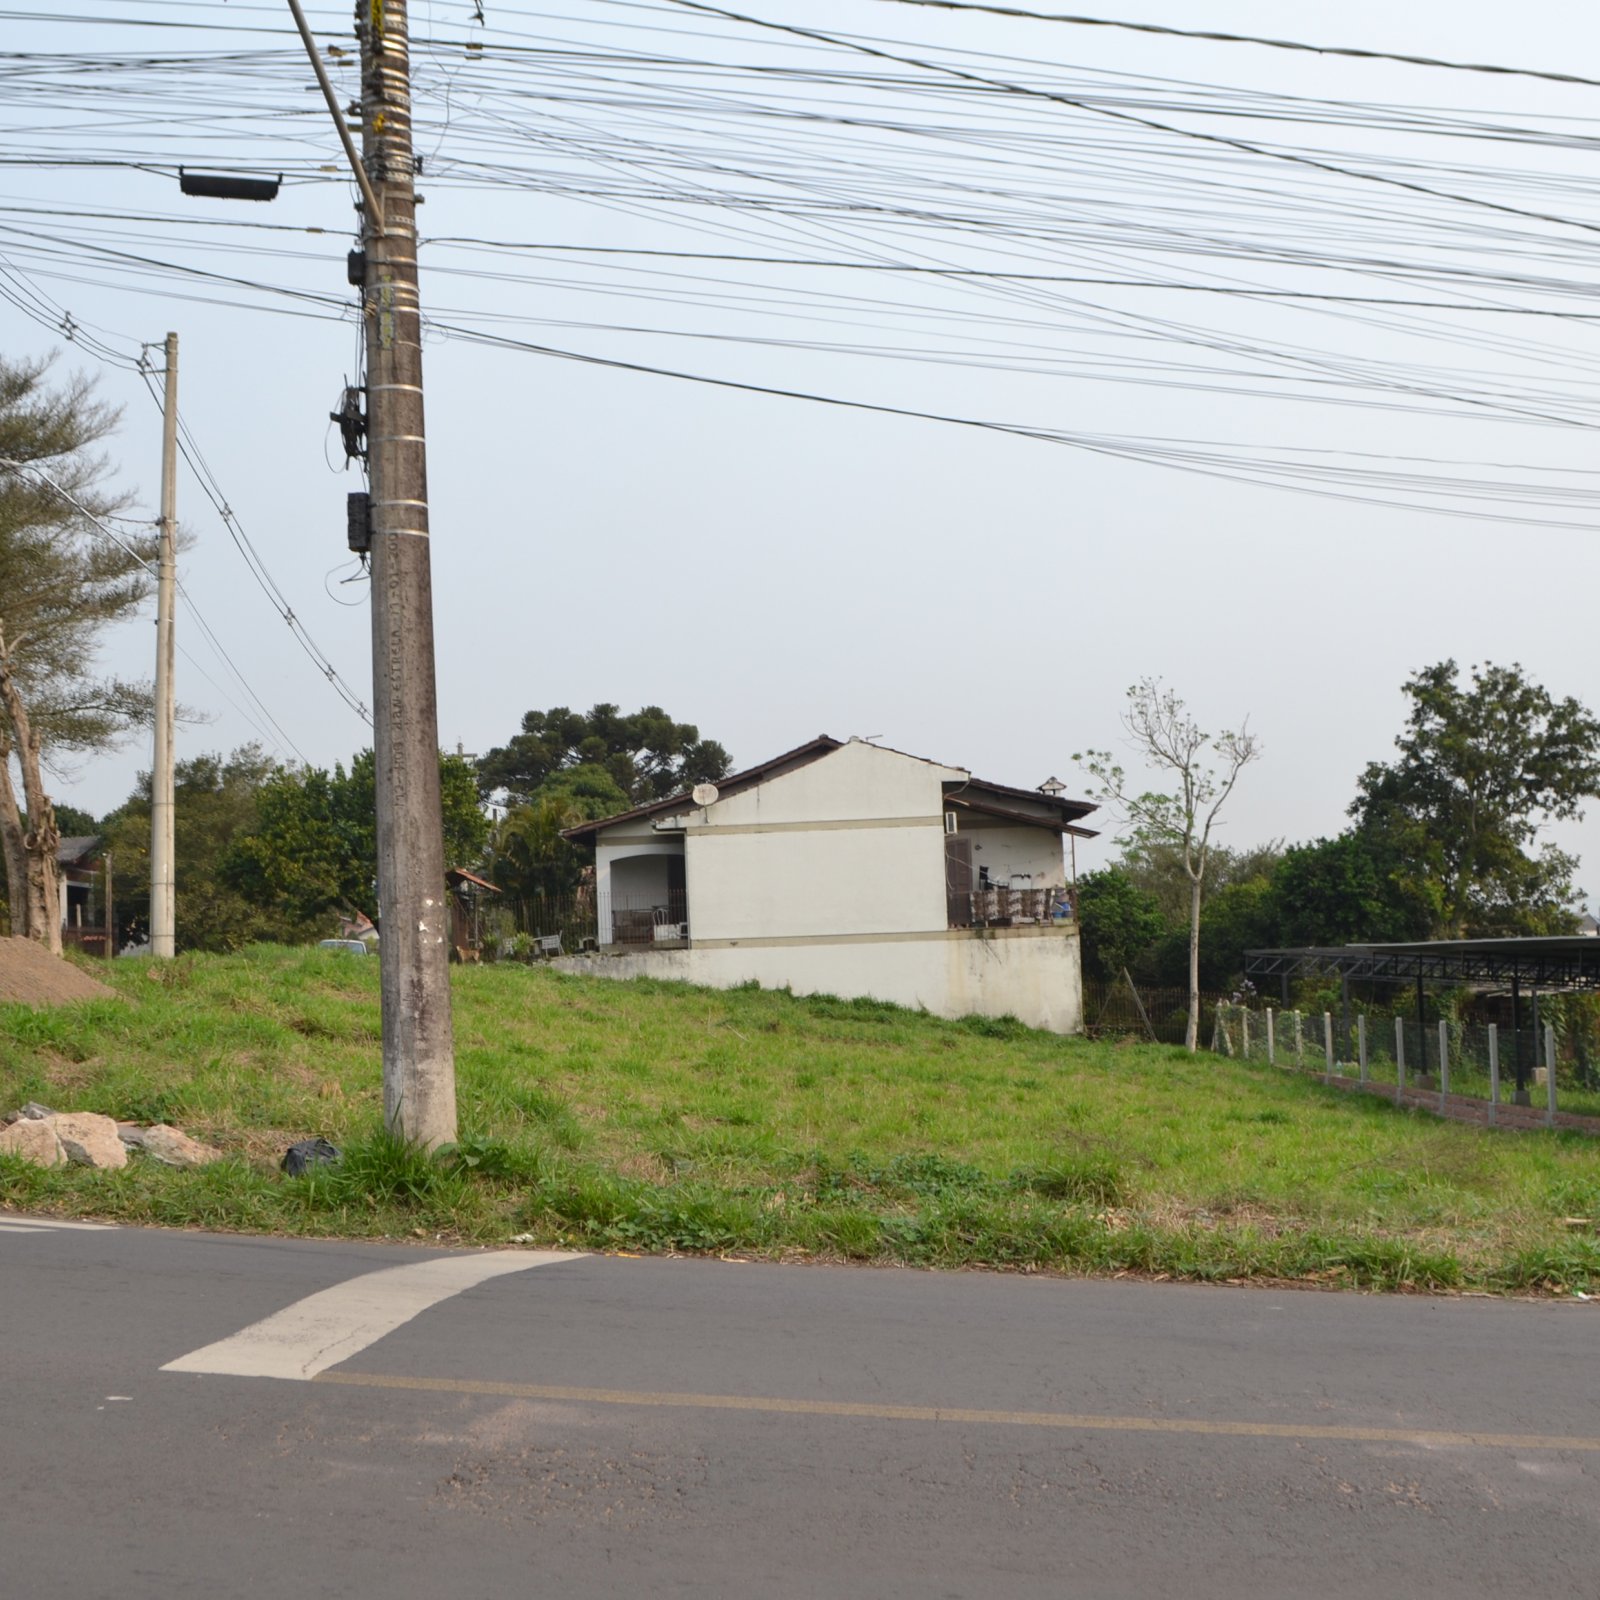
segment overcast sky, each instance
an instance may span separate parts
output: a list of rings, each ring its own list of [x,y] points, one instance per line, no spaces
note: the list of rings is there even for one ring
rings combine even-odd
[[[1144,674],[1164,677],[1213,730],[1249,721],[1266,754],[1242,782],[1225,835],[1233,845],[1337,831],[1363,764],[1391,753],[1406,675],[1439,659],[1519,661],[1552,691],[1597,705],[1593,528],[1554,530],[1313,497],[978,430],[725,390],[438,338],[426,353],[441,742],[477,753],[508,739],[528,707],[659,704],[751,764],[818,734],[864,735],[1019,786],[1057,774],[1078,790],[1073,751],[1120,745],[1124,690]],[[80,322],[149,342],[180,332],[182,407],[227,496],[299,615],[351,684],[370,692],[365,588],[347,585],[343,495],[359,481],[339,467],[327,419],[354,360],[351,326],[146,292],[178,284],[16,255],[15,260]],[[1133,435],[1382,451],[1402,430],[1408,455],[1593,469],[1581,430],[1547,431],[1075,377],[839,356],[748,343],[721,349],[652,332],[516,335],[649,364],[947,414]],[[873,0],[752,0],[745,12],[926,45],[1220,86],[1527,119],[1548,113],[1600,122],[1600,91],[891,7]],[[1600,20],[1578,4],[1290,7],[1225,0],[1107,0],[1109,16],[1600,75]],[[265,742],[320,766],[351,757],[368,735],[299,650],[187,477],[179,514],[197,540],[184,565],[188,589],[279,726]],[[683,247],[690,229],[565,197],[428,184],[422,225],[431,234]],[[159,484],[159,414],[134,376],[87,360],[10,306],[0,304],[0,347],[9,357],[61,350],[62,369],[93,371],[126,414],[109,452],[147,514]],[[180,731],[179,757],[264,737],[240,690],[180,613],[180,697],[211,719]],[[329,182],[292,187],[250,217],[331,231],[296,243],[319,259],[280,263],[276,278],[342,295],[348,189]],[[155,172],[11,169],[0,182],[11,201],[174,211],[174,183]],[[559,287],[443,282],[425,251],[424,301],[580,321],[580,301]],[[191,39],[121,27],[7,22],[10,49],[176,51]],[[149,756],[142,740],[62,774],[55,798],[99,814],[123,799]],[[146,619],[107,639],[107,668],[147,676],[155,629]],[[1366,323],[1348,334],[1350,353],[1408,359],[1415,342]],[[102,1],[83,12],[203,20],[225,8]],[[1600,813],[1555,835],[1600,865]],[[471,8],[438,4],[417,10],[415,26],[460,29]],[[1246,310],[1225,326],[1271,340],[1280,324]],[[537,8],[489,3],[489,15],[532,31]],[[1559,169],[1595,188],[1600,146]],[[229,265],[223,236],[210,270],[262,277],[261,261]],[[558,8],[573,39],[589,26],[584,0]],[[1588,329],[1543,331],[1587,355]],[[107,104],[103,144],[115,145],[122,103]],[[683,311],[700,333],[718,330],[717,311]],[[615,323],[643,325],[637,303],[611,307]],[[1562,211],[1594,220],[1593,204],[1565,195]],[[284,99],[298,116],[310,98],[285,81]]]

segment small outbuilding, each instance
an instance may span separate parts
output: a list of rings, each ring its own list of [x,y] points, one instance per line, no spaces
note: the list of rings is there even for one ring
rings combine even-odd
[[[466,869],[454,868],[446,872],[446,882],[450,891],[451,933],[451,961],[475,963],[480,960],[482,941],[482,912],[485,895],[500,895],[499,887]]]
[[[108,880],[100,835],[61,837],[56,851],[63,943],[97,956],[109,955],[105,915]]]

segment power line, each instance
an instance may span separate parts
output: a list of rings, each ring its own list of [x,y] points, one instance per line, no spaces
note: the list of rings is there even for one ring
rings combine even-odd
[[[1581,347],[1530,342],[1449,325],[1439,312],[1551,317],[1580,328],[1592,314],[1541,305],[1489,304],[1317,293],[1315,278],[1279,288],[1233,282],[1213,264],[1220,259],[1297,271],[1358,274],[1381,287],[1429,283],[1446,293],[1556,295],[1583,306],[1590,241],[1552,239],[1546,230],[1486,221],[1456,208],[1491,203],[1447,190],[1481,183],[1515,201],[1557,194],[1547,207],[1582,206],[1580,186],[1552,170],[1521,172],[1511,166],[1415,161],[1401,152],[1328,153],[1302,143],[1286,150],[1196,132],[1132,111],[1314,124],[1383,133],[1586,148],[1587,132],[1574,118],[1535,117],[1538,127],[1505,127],[1488,118],[1407,107],[1349,105],[1081,68],[1040,77],[1037,63],[949,50],[936,61],[874,52],[902,70],[829,61],[830,52],[862,49],[857,43],[708,7],[712,17],[789,32],[797,67],[755,59],[765,40],[724,60],[690,60],[691,51],[594,49],[540,35],[537,47],[502,45],[495,29],[483,36],[504,61],[468,57],[461,73],[447,70],[443,128],[451,138],[446,158],[429,157],[431,181],[445,187],[514,188],[600,206],[626,217],[681,221],[667,206],[714,206],[692,225],[735,245],[770,246],[768,253],[592,250],[580,273],[492,274],[557,292],[631,295],[679,306],[713,306],[717,312],[797,318],[823,305],[822,321],[870,311],[882,326],[924,316],[966,325],[934,351],[922,340],[773,339],[634,325],[648,318],[571,321],[462,310],[454,318],[481,327],[514,320],[632,336],[694,337],[788,349],[1087,377],[1131,384],[1177,383],[1192,390],[1255,399],[1299,387],[1289,398],[1444,415],[1421,398],[1507,417],[1586,424],[1592,421],[1577,379],[1537,386],[1525,378],[1354,353],[1344,343],[1326,352],[1290,345],[1264,331],[1198,327],[1104,302],[1114,297],[1057,294],[1055,284],[1133,291],[1163,288],[1258,303],[1314,306],[1350,324],[1461,344],[1578,371]],[[221,79],[196,75],[204,60],[82,58],[80,71],[64,56],[59,71],[93,83],[78,100],[58,92],[52,63],[0,70],[52,111],[82,111],[69,136],[94,131],[109,93],[119,108],[179,92],[187,95],[183,116],[153,104],[118,125],[116,150],[141,154],[137,128],[154,129],[151,150],[192,149],[198,136],[255,139],[296,127],[276,57],[260,52],[216,58],[216,70],[265,93],[257,100],[209,93]],[[622,255],[906,275],[906,283],[957,283],[1027,312],[949,311],[896,289],[897,299],[804,283],[751,295],[708,274],[659,272],[655,281],[607,283],[595,263]],[[257,294],[296,295],[296,290],[57,238],[61,251],[31,248],[58,280],[69,280],[74,256],[114,260],[128,275],[181,273]],[[1076,320],[1084,347],[1057,349],[1027,333],[1064,314]],[[1112,453],[1178,465],[1171,441],[1128,439]],[[1264,162],[1294,161],[1329,177],[1295,184],[1260,179]],[[1193,269],[1202,282],[1159,282],[1161,253],[1209,260]],[[983,255],[973,265],[928,265],[953,240],[981,239]],[[688,20],[665,31],[677,37],[747,41],[736,29]],[[1110,115],[1161,136],[1081,127],[1080,119]],[[1270,470],[1336,479],[1343,468],[1278,462]],[[974,358],[968,326],[1006,330],[987,335],[1000,353]],[[1397,183],[1406,197],[1350,193],[1347,181]],[[115,218],[104,212],[100,221],[221,225],[208,218]],[[900,114],[895,96],[938,105],[937,114]],[[1102,338],[1137,341],[1146,348],[1107,354],[1093,347]],[[348,316],[347,301],[307,294],[300,297],[337,315]],[[441,238],[471,248],[571,248]],[[1058,261],[1065,272],[1001,271],[996,267]],[[471,110],[450,100],[458,81],[478,97]],[[1540,222],[1570,219],[1504,206],[1503,212]],[[851,404],[833,397],[748,386],[817,402]],[[585,360],[581,354],[502,340],[509,346]],[[1463,262],[1459,252],[1480,246],[1500,259]],[[244,306],[248,295],[223,291],[212,303]],[[1154,206],[1141,205],[1133,186],[1158,189]],[[828,260],[855,247],[878,259]],[[1433,186],[1402,182],[1419,170],[1435,176]],[[1555,492],[1536,484],[1524,491],[1530,503]],[[167,172],[174,163],[151,155],[146,170]],[[1440,493],[1459,493],[1466,480],[1439,481]],[[1566,282],[1550,272],[1556,260],[1573,268]],[[671,15],[663,6],[627,6],[628,11]],[[1064,170],[1075,175],[1071,185],[1040,175]],[[1545,274],[1513,269],[1539,257]],[[1183,355],[1147,354],[1157,340]],[[162,70],[186,77],[181,89],[169,87]],[[527,163],[529,144],[554,160]],[[270,130],[249,123],[262,114],[278,119]],[[178,293],[134,281],[134,292]],[[1079,443],[1038,428],[1030,436]],[[129,229],[134,250],[152,239]],[[1229,470],[1243,475],[1241,444]],[[1482,487],[1483,499],[1514,486]],[[440,61],[460,47],[438,44]],[[139,74],[119,86],[116,71]],[[1353,391],[1382,391],[1382,402]]]
[[[891,3],[957,12],[977,12],[1013,18],[1110,29],[1202,41],[1246,44],[1318,55],[1390,62],[1435,69],[1526,78],[1589,87],[1600,87],[1600,80],[1543,70],[1459,62],[1352,47],[1321,46],[1287,40],[1214,31],[1181,29],[1169,26],[1066,14],[1047,14],[967,0],[890,0]]]
[[[129,544],[99,516],[34,464],[0,457],[0,466],[13,471],[30,474],[61,498],[134,561],[154,576],[158,575],[156,567]],[[198,606],[180,581],[178,586],[193,618],[209,644],[282,738],[285,744],[304,762],[304,755],[277,721],[224,648]]]
[[[372,718],[368,709],[311,637],[265,565],[228,502],[186,423],[179,415],[179,449],[195,478],[215,509],[247,566],[271,604],[291,630],[302,648],[346,704],[370,725]],[[141,371],[148,391],[160,403],[153,386],[151,372],[146,368]]]
[[[175,647],[189,664],[235,712],[244,722],[258,733],[268,745],[277,748],[278,742],[274,737],[248,709],[240,705],[205,669],[199,660],[182,643],[175,643]]]
[[[1538,409],[1530,408],[1526,394],[1513,403],[1504,395],[1479,396],[1458,387],[1441,391],[1436,378],[1425,383],[1401,372],[1385,372],[1381,367],[1357,366],[1342,358],[1334,362],[1281,346],[1266,347],[1254,342],[1219,338],[1199,329],[1134,313],[1120,312],[1111,317],[1107,326],[1138,338],[1155,338],[1212,348],[1235,357],[1271,360],[1301,373],[1308,365],[1322,375],[1316,381],[1344,386],[1378,387],[1391,397],[1383,403],[1392,406],[1394,394],[1411,393],[1434,400],[1447,399],[1478,409],[1491,409],[1513,418],[1572,425],[1572,396],[1538,397]],[[337,308],[342,315],[346,304],[332,297],[207,271],[203,269],[115,250],[86,241],[68,241],[12,228],[15,232],[161,271],[204,279]],[[576,325],[601,331],[633,333],[652,332],[675,336],[764,345],[792,344],[796,348],[899,356],[910,359],[945,359],[910,350],[859,349],[811,340],[795,342],[721,334],[673,334],[673,330],[587,323]],[[1148,382],[1161,381],[1181,387],[1194,387],[1193,382],[1140,376],[1130,381]],[[1092,311],[1101,322],[1111,315],[1102,308],[1077,306],[1077,311]],[[961,360],[957,365],[972,365],[971,360]],[[511,320],[542,320],[512,316]],[[1569,414],[1555,414],[1564,406]]]
[[[196,480],[212,504],[258,585],[292,632],[300,646],[350,709],[371,725],[371,712],[311,637],[240,524],[185,420],[179,415],[180,449]],[[56,307],[59,317],[51,318],[41,308],[53,304],[7,262],[0,258],[0,295],[37,320],[62,332],[101,359],[138,372],[158,408],[162,403],[152,384],[152,370],[143,351],[137,360],[123,356],[97,339],[82,337],[82,331],[63,308]],[[29,306],[27,295],[8,290],[7,277],[31,290],[40,307]]]
[[[6,457],[0,457],[0,467],[14,472],[30,474],[71,506],[135,562],[153,576],[157,575],[157,568],[91,511],[48,475],[32,463],[19,461]]]
[[[546,346],[435,322],[434,327],[468,341],[640,374],[672,378],[742,392],[804,401],[920,421],[931,421],[1075,448],[1114,458],[1160,464],[1196,474],[1399,509],[1417,510],[1417,505],[1272,479],[1258,469],[1252,477],[1249,462],[1233,463],[1216,454],[1208,456],[1178,441],[1116,440],[1046,428],[952,415],[686,372]],[[1419,508],[1439,514],[1502,524],[1509,521],[1548,530],[1563,529],[1594,532],[1595,524],[1474,512],[1436,505]],[[1314,479],[1318,473],[1292,464],[1267,469],[1286,476]],[[1410,487],[1453,493],[1449,484],[1423,482]],[[1585,491],[1586,503],[1600,497],[1600,491]]]
[[[726,252],[698,252],[657,249],[493,240],[468,236],[419,236],[419,245],[444,245],[533,254],[552,252],[828,270],[844,270],[945,279],[1139,289],[1208,294],[1249,299],[1316,302],[1329,304],[1533,316],[1585,322],[1600,320],[1600,312],[1574,312],[1535,307],[1477,304],[1461,301],[1436,301],[1149,279],[1139,279],[856,260],[758,256]],[[22,209],[0,205],[0,212]]]
[[[1366,504],[1396,504],[1367,495],[1346,494],[1327,487],[1312,489],[1282,481],[1285,476],[1326,484],[1341,480],[1341,469],[1278,463],[1261,464],[1212,454],[1204,458],[1169,441],[1107,440],[1052,430],[879,405],[868,402],[747,383],[563,350],[453,325],[436,318],[429,324],[441,333],[466,340],[617,368],[785,397],[974,427],[1088,449],[1099,453],[1275,487],[1294,487],[1303,492],[1317,492]],[[1464,489],[1441,480],[1414,480],[1405,486],[1413,492],[1429,491],[1503,500],[1514,485],[1469,485]],[[1585,524],[1555,523],[1546,518],[1525,518],[1529,525],[1547,528]],[[1525,487],[1516,493],[1532,502],[1549,492]],[[1467,516],[1480,515],[1439,506],[1440,514]],[[1371,475],[1345,472],[1342,477],[1353,482]]]
[[[178,588],[192,617],[198,625],[211,648],[225,664],[250,698],[260,709],[263,715],[303,764],[309,764],[305,755],[272,713],[225,649],[180,579]]]
[[[973,13],[1206,42],[1241,44],[1319,56],[1387,62],[1431,69],[1528,79],[1586,87],[1600,87],[1600,79],[1548,70],[1469,62],[1358,47],[1325,46],[1277,38],[1071,14],[1044,13],[972,0],[889,0],[895,4],[960,13]],[[145,27],[221,33],[248,33],[275,36],[292,34],[292,28],[262,24],[231,24],[117,16],[101,17],[55,13],[0,11],[0,20],[87,24],[96,26]],[[312,30],[320,37],[345,38],[341,30]],[[493,47],[500,50],[517,50],[496,36]],[[433,40],[417,40],[413,48],[425,49]]]
[[[1146,277],[1134,278],[854,259],[760,255],[723,251],[696,251],[485,238],[467,235],[419,235],[418,246],[441,246],[532,255],[555,254],[857,272],[983,283],[1061,285],[1202,294],[1228,298],[1531,317],[1578,322],[1600,321],[1600,312],[1581,312],[1542,307],[1335,293]],[[0,213],[96,221],[246,229],[299,235],[324,233],[330,230],[302,226],[110,211],[81,211],[50,207],[0,204]],[[475,276],[470,270],[450,269],[460,276]],[[8,297],[0,284],[0,297]]]
[[[1600,224],[1525,209],[1471,196],[1453,194],[1383,174],[1349,168],[1292,151],[1280,150],[1219,134],[1180,127],[1100,104],[1088,99],[983,76],[943,63],[902,56],[846,37],[730,11],[695,0],[671,0],[676,5],[754,26],[826,43],[872,57],[943,74],[1010,95],[1041,99],[1181,138],[1219,145],[1269,160],[1285,162],[1337,176],[1396,188],[1407,192],[1534,221],[1600,233]]]

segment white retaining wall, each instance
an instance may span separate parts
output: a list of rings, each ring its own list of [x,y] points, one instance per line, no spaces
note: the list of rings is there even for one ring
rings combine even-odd
[[[551,964],[564,972],[621,979],[644,977],[680,980],[715,988],[729,988],[755,979],[764,988],[788,988],[797,994],[830,993],[845,998],[872,997],[954,1019],[965,1015],[1014,1016],[1029,1026],[1064,1034],[1082,1032],[1082,988],[1078,931],[1071,927],[940,931],[935,933],[836,936],[814,939],[729,940],[665,951],[641,949],[625,955],[604,953],[560,958]]]

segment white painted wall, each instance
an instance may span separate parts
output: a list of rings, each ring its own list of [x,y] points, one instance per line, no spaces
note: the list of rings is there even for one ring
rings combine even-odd
[[[942,782],[965,779],[967,773],[859,741],[852,741],[815,761],[716,803],[706,811],[705,820],[715,825],[926,816],[942,812]]]
[[[690,836],[687,843],[687,879],[692,935],[695,939],[798,936],[940,930],[946,925],[942,833],[934,817],[918,826]]]
[[[1034,888],[1061,887],[1065,882],[1062,835],[1042,828],[1003,825],[990,826],[964,813],[960,818],[960,833],[974,840],[973,873],[986,866],[993,883],[1007,885],[1012,874],[1031,874]]]
[[[1030,1026],[1062,1034],[1082,1032],[1082,993],[1079,942],[1076,927],[996,930],[986,936],[969,930],[951,930],[940,936],[869,942],[830,941],[811,944],[747,945],[563,958],[553,963],[561,971],[620,979],[643,977],[678,979],[715,988],[728,988],[753,980],[768,988],[788,987],[798,994],[829,993],[845,998],[868,996],[954,1019],[963,1015],[1013,1016]]]
[[[809,764],[689,816],[687,877],[692,939],[777,937],[940,930],[945,927],[942,782],[963,777],[959,771],[861,742],[852,742]]]

